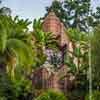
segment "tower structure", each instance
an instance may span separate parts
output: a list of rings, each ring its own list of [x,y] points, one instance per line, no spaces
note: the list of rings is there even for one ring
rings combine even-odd
[[[66,29],[64,25],[59,19],[53,11],[51,10],[48,14],[44,19],[43,24],[43,31],[46,32],[52,32],[55,36],[58,41],[61,52],[61,57],[62,55],[61,59],[62,57],[62,65],[64,62],[64,56],[67,51],[68,48],[69,50],[70,45],[69,47],[70,41],[70,40],[66,34]]]
[[[43,26],[43,31],[46,32],[52,32],[56,37],[61,36],[61,25],[60,21],[58,17],[56,17],[55,13],[52,11],[51,10],[45,18],[44,17]]]
[[[60,67],[56,72],[57,73],[53,73],[49,74],[48,70],[44,68],[41,68],[36,71],[34,75],[33,84],[38,84],[39,81],[43,82],[42,83],[42,88],[44,89],[48,89],[61,90],[65,91],[67,87],[68,83],[67,83],[69,80],[67,74],[66,76],[67,72],[66,64],[65,66],[64,64],[64,57],[68,49],[69,50],[71,49],[70,44],[71,43],[69,38],[66,33],[66,29],[63,24],[56,15],[53,11],[50,11],[47,16],[46,15],[42,24],[43,31],[47,33],[47,32],[51,32],[56,36],[54,37],[58,40],[60,52],[61,53],[62,63]],[[53,53],[52,50],[50,50],[48,51],[47,49],[46,53],[52,54]],[[62,79],[61,81],[61,77],[64,77],[63,81]]]

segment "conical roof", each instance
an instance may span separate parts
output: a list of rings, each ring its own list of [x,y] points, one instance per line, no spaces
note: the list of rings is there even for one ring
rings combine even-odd
[[[48,20],[53,19],[59,22],[60,24],[60,21],[58,17],[56,16],[55,12],[51,10],[47,15],[48,16],[45,16],[44,22]]]
[[[46,32],[51,32],[55,34],[56,36],[60,35],[61,31],[61,23],[59,19],[53,11],[50,11],[46,17],[44,18],[43,25],[43,30]]]

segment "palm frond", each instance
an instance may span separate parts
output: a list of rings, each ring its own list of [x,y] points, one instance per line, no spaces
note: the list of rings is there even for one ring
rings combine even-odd
[[[18,63],[23,64],[26,66],[27,65],[32,64],[33,59],[31,58],[33,58],[32,55],[32,48],[28,46],[30,45],[25,44],[23,41],[17,39],[9,39],[7,42],[7,47],[11,52],[15,53],[15,54],[17,58]]]

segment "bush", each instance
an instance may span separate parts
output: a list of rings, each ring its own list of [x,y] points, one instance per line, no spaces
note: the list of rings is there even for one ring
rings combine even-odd
[[[94,91],[93,90],[92,99],[93,100],[100,100],[100,91],[96,91],[98,90]],[[85,100],[89,100],[89,94],[87,94],[85,98]]]
[[[46,92],[45,92],[35,99],[36,100],[67,100],[63,93],[55,91],[49,90]]]
[[[14,86],[13,88],[13,84],[8,77],[6,73],[0,73],[0,100],[16,100],[15,91]]]
[[[33,96],[32,95],[32,86],[30,81],[28,80],[23,80],[25,79],[11,81],[7,75],[6,73],[0,73],[0,100],[32,100]]]
[[[19,81],[19,79],[17,80],[18,79],[14,80],[13,84],[14,82],[15,92],[17,100],[32,100],[33,95],[32,97],[33,88],[31,80],[27,80],[29,79],[23,77],[22,79],[21,77]]]

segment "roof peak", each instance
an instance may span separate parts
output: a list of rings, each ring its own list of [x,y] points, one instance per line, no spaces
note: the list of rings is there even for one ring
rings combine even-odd
[[[51,18],[50,19],[54,18],[55,19],[59,21],[57,22],[61,22],[59,18],[60,17],[57,17],[56,13],[52,10],[50,10],[46,16],[45,15],[44,20],[47,19]]]

